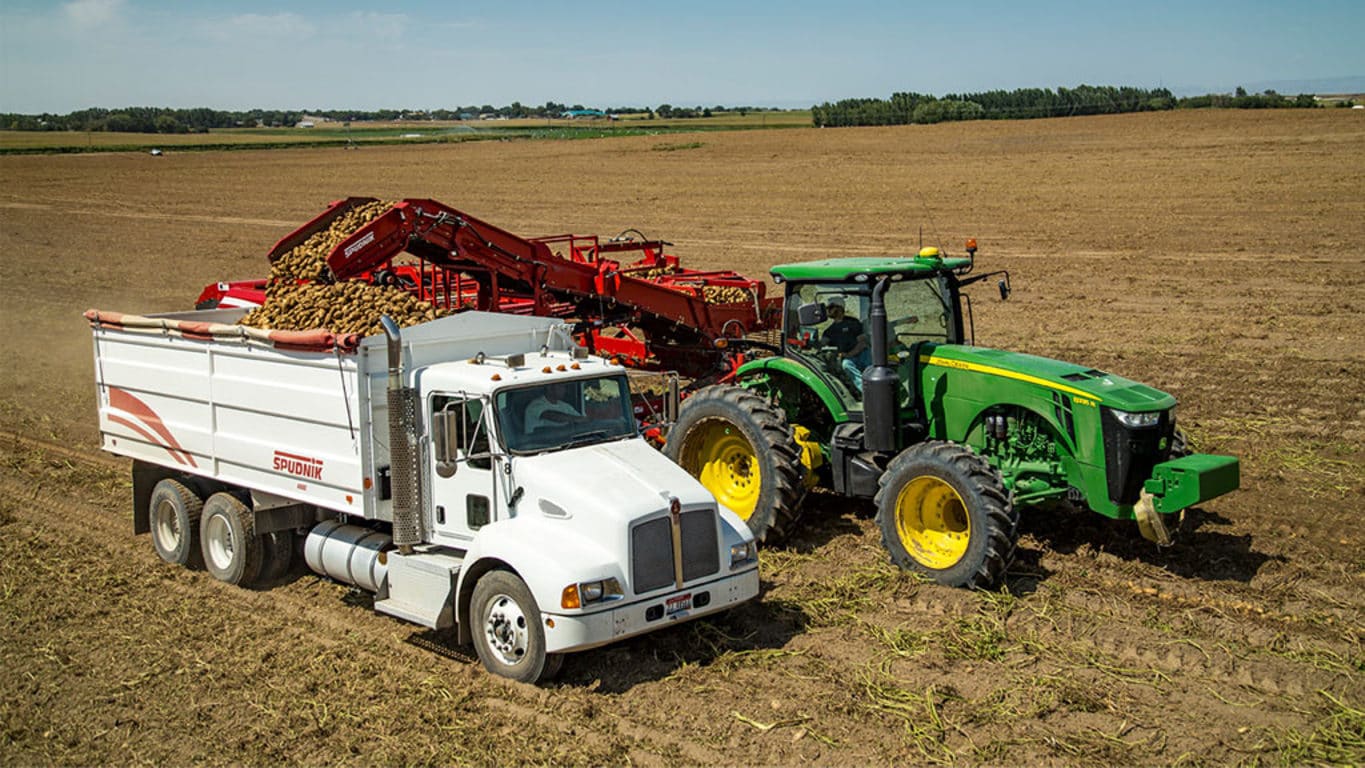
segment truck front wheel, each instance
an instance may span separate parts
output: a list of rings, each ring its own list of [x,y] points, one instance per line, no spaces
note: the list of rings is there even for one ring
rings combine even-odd
[[[260,537],[255,534],[253,512],[236,497],[226,492],[213,493],[204,504],[200,536],[203,559],[208,572],[220,581],[239,586],[247,586],[253,583],[259,574],[262,560]]]
[[[202,566],[199,542],[199,530],[204,502],[191,490],[181,482],[171,479],[162,479],[153,489],[149,503],[149,522],[153,546],[159,557],[168,563],[195,568]]]
[[[508,571],[494,570],[479,578],[472,596],[472,635],[478,657],[489,672],[521,682],[531,683],[550,678],[559,671],[563,654],[547,654],[542,616],[529,590],[521,579]]]
[[[923,573],[943,585],[974,588],[992,588],[999,583],[1012,559],[1018,534],[1018,515],[998,473],[981,456],[966,446],[942,441],[928,441],[905,450],[893,460],[882,477],[876,499],[877,517],[883,540],[893,562],[902,568]]]
[[[669,431],[663,453],[696,478],[723,504],[744,519],[758,541],[775,540],[789,533],[797,517],[803,471],[793,434],[782,411],[754,393],[736,386],[718,385],[702,389],[684,401],[678,420]]]

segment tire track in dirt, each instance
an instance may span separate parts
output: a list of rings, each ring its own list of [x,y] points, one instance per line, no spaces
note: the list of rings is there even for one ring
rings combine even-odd
[[[563,739],[597,741],[606,749],[624,746],[636,764],[667,765],[660,755],[673,751],[700,765],[724,762],[723,755],[704,746],[613,713],[612,732],[587,732],[556,712],[583,708],[582,695],[554,696],[556,689],[522,685],[489,676],[467,648],[455,652],[445,637],[434,642],[424,637],[431,633],[372,612],[369,596],[337,601],[339,595],[356,593],[305,570],[305,575],[274,589],[246,590],[219,583],[202,573],[159,581],[157,586],[186,601],[214,600],[215,609],[232,615],[233,622],[265,626],[283,642],[317,645],[332,653],[360,657],[376,665],[400,670],[395,676],[412,678],[433,672],[451,676],[448,682],[466,687],[466,694],[482,695],[481,706],[495,710],[511,722],[533,723],[537,731],[558,733]],[[36,529],[105,553],[97,559],[110,563],[136,564],[137,568],[172,569],[153,555],[143,537],[133,537],[127,516],[96,512],[69,496],[12,476],[8,467],[0,471],[0,495],[25,501],[18,518]],[[105,470],[126,472],[126,463],[111,457],[93,456],[48,442],[0,432],[6,443]],[[101,506],[108,509],[126,509],[127,499],[105,491]],[[273,616],[289,617],[289,621],[273,621]]]

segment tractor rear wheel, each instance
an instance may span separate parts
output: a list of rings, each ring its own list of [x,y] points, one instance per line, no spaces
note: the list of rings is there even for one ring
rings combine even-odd
[[[892,562],[904,569],[920,572],[944,585],[986,589],[995,587],[1002,579],[1014,553],[1018,532],[1018,514],[998,472],[983,458],[967,446],[943,441],[927,441],[905,450],[892,461],[881,478],[876,498],[878,523]]]
[[[737,386],[715,385],[700,390],[685,401],[665,443],[664,453],[702,483],[720,502],[744,519],[758,541],[775,540],[790,533],[796,521],[804,471],[792,431],[782,411],[755,393]]]

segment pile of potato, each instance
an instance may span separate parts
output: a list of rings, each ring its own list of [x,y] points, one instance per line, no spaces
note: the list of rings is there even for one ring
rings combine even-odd
[[[326,275],[328,254],[342,241],[392,207],[390,202],[379,201],[358,205],[335,220],[328,229],[315,233],[303,243],[278,257],[272,265],[270,275],[272,282],[279,281],[316,280]]]
[[[302,330],[325,329],[338,334],[374,335],[383,332],[378,319],[386,313],[402,328],[432,320],[441,315],[429,302],[421,301],[399,288],[372,285],[357,281],[336,283],[320,282],[330,278],[325,260],[334,247],[392,207],[388,201],[360,204],[337,218],[328,229],[317,232],[303,243],[278,257],[272,266],[265,304],[251,310],[240,321],[241,325],[276,330]]]
[[[331,284],[275,284],[270,287],[264,304],[252,310],[239,322],[243,325],[278,330],[297,330],[326,329],[338,334],[359,334],[365,336],[381,333],[380,316],[387,314],[402,328],[436,319],[439,313],[430,303],[421,301],[399,288],[374,286],[360,282],[343,282]]]
[[[707,303],[714,304],[751,303],[755,300],[753,291],[747,288],[733,287],[703,286],[703,298]]]

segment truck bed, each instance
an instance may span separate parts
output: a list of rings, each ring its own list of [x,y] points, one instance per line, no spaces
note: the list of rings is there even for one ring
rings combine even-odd
[[[386,390],[388,350],[383,335],[363,338],[353,351],[291,348],[230,331],[244,310],[212,310],[140,317],[91,312],[102,448],[110,452],[280,497],[366,518],[391,520],[391,505],[382,479],[389,464]],[[573,343],[564,325],[552,319],[469,312],[403,329],[403,366],[408,384],[415,370],[436,363],[465,360],[479,353],[498,355],[541,348],[566,349]],[[179,330],[215,328],[211,337]]]

